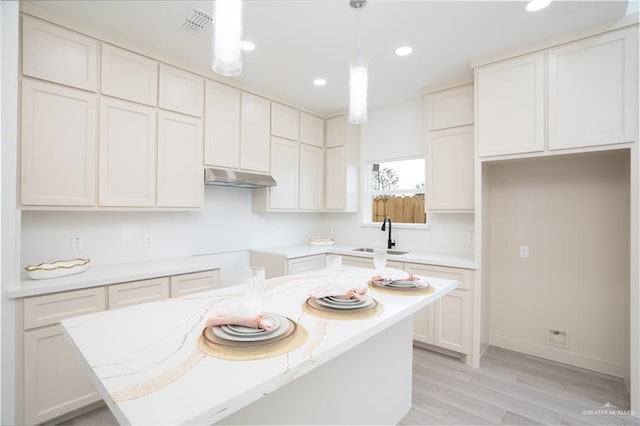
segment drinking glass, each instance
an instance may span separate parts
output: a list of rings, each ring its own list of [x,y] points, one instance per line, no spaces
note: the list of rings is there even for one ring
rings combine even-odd
[[[373,252],[373,260],[375,269],[378,274],[382,273],[386,265],[387,250],[383,248],[376,248]]]
[[[342,261],[342,257],[338,255],[326,255],[326,262],[328,274],[328,278],[330,282],[336,281],[341,273]]]
[[[244,288],[246,299],[261,300],[264,288],[265,282],[265,268],[261,267],[249,267],[246,273],[246,277],[244,283]]]

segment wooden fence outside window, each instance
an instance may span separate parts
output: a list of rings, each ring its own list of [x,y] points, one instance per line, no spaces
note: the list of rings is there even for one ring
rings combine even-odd
[[[383,195],[374,197],[372,201],[372,222],[382,222],[385,216],[389,216],[394,223],[426,223],[425,198],[425,194],[418,194],[411,196],[405,196]]]

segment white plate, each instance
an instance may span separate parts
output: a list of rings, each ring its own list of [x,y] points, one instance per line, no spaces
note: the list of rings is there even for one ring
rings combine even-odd
[[[323,298],[323,299],[330,303],[336,303],[345,305],[360,304],[365,300],[367,299],[367,297],[363,297],[360,299],[349,299],[332,296],[330,296]]]
[[[271,334],[277,330],[280,327],[281,323],[280,319],[276,317],[271,314],[264,314],[265,319],[267,319],[272,322],[273,326],[272,330],[259,329],[237,325],[232,324],[224,325],[220,326],[226,333],[237,336],[248,336],[266,334]]]
[[[316,301],[319,305],[324,306],[329,308],[346,310],[351,309],[356,309],[368,307],[374,303],[373,299],[369,297],[361,300],[361,303],[357,304],[352,303],[347,305],[338,303],[332,303],[332,302],[322,298],[316,298]]]
[[[282,325],[272,332],[268,333],[263,333],[255,335],[247,335],[239,336],[230,334],[226,332],[220,327],[216,326],[212,327],[213,334],[222,339],[239,342],[255,342],[275,338],[280,336],[288,332],[292,326],[291,322],[287,318],[277,314],[269,314],[279,318],[280,324]]]

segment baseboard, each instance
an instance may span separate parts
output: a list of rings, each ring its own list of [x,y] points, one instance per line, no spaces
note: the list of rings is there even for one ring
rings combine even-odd
[[[573,352],[563,349],[540,345],[530,343],[504,336],[496,335],[490,335],[490,345],[547,359],[599,372],[621,378],[624,378],[625,365],[610,361]]]
[[[464,363],[466,363],[466,359],[467,357],[463,354],[443,348],[442,348],[425,343],[415,340],[413,342],[414,346],[429,350],[435,352],[443,354],[458,359]]]

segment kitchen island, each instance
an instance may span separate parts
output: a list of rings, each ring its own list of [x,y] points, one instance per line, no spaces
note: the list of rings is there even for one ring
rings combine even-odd
[[[207,317],[216,312],[216,307],[242,296],[243,286],[237,286],[62,320],[62,325],[74,348],[100,393],[120,424],[388,424],[397,423],[411,407],[412,353],[412,314],[456,288],[457,281],[425,277],[435,290],[429,295],[400,291],[396,293],[369,291],[381,307],[376,316],[364,319],[328,319],[313,315],[304,309],[303,305],[311,289],[326,283],[326,270],[287,276],[267,280],[264,295],[264,311],[285,315],[307,331],[307,338],[301,346],[285,354],[251,361],[222,359],[203,354],[197,344]],[[363,285],[374,273],[371,269],[344,267],[341,279],[349,283]]]

